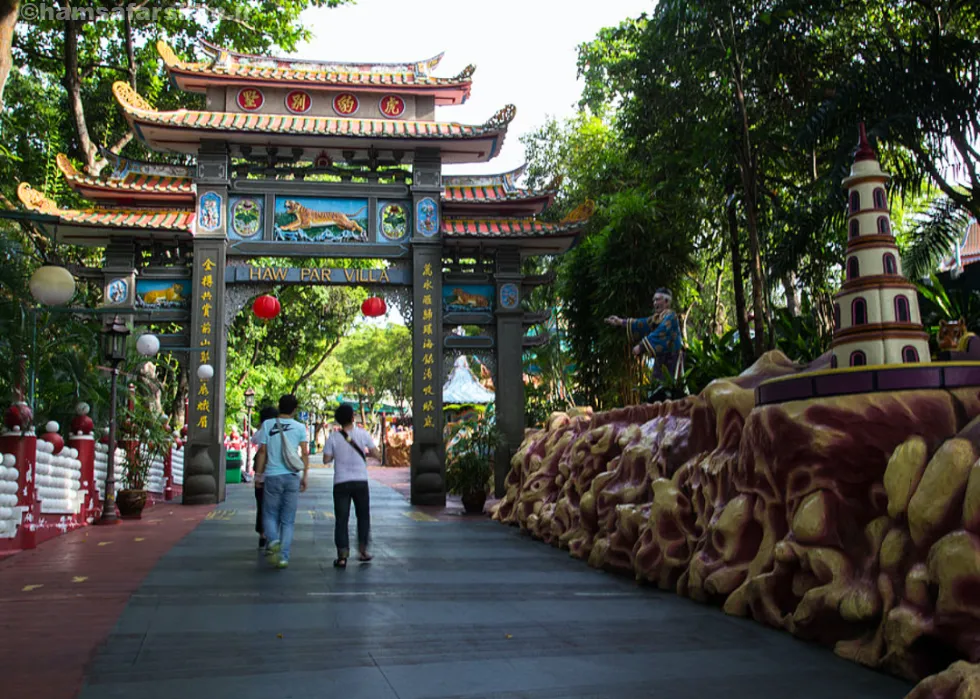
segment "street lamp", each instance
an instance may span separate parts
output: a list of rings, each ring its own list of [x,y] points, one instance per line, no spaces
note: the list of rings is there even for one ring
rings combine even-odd
[[[102,343],[103,356],[112,366],[107,464],[107,472],[103,508],[100,524],[118,524],[115,505],[115,478],[116,424],[117,381],[119,374],[119,365],[126,360],[126,348],[129,330],[119,316],[115,316],[103,326]]]
[[[44,265],[35,270],[29,282],[30,293],[37,303],[48,306],[60,306],[69,302],[76,292],[75,280],[69,270],[56,265]],[[29,386],[25,387],[27,355],[22,351],[18,357],[18,368],[17,391],[20,396],[19,400],[23,400],[23,393],[26,387],[29,394],[30,408],[34,409],[35,377],[35,364],[37,360],[35,354],[37,323],[37,309],[31,307],[28,311],[31,319],[31,352]]]
[[[246,426],[247,426],[245,438],[246,438],[246,471],[251,471],[251,438],[252,434],[251,415],[255,402],[255,393],[253,389],[249,388],[244,391],[244,400],[247,411],[247,415]]]

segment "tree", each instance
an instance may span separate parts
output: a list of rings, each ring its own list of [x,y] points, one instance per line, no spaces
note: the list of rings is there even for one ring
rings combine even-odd
[[[347,376],[347,386],[359,399],[362,422],[366,422],[365,407],[372,411],[384,401],[386,396],[395,397],[402,395],[406,386],[410,386],[412,379],[412,353],[411,336],[408,327],[388,324],[384,327],[362,324],[345,338],[337,352],[337,358]]]
[[[43,11],[31,21],[19,24],[12,40],[12,61],[23,69],[26,75],[35,85],[61,85],[63,103],[69,118],[71,153],[79,156],[89,174],[98,174],[107,162],[98,149],[102,147],[119,154],[133,138],[112,97],[111,83],[123,78],[154,102],[167,106],[177,104],[176,88],[159,74],[155,42],[165,35],[178,52],[191,56],[197,49],[196,42],[203,38],[239,51],[262,53],[277,45],[286,51],[294,50],[299,41],[311,38],[299,15],[309,7],[335,7],[346,0],[282,0],[278,2],[238,0],[221,0],[191,7],[182,2],[146,0],[113,8],[80,7],[65,3],[56,7],[40,6]],[[4,7],[0,7],[0,81],[3,77],[5,26]],[[134,144],[135,155],[154,157]],[[186,103],[188,95],[179,96]],[[193,96],[191,102],[204,98]]]

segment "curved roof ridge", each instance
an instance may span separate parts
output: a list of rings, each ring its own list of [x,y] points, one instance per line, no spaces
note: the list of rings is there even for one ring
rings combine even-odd
[[[251,54],[226,49],[199,38],[199,43],[214,62],[229,62],[254,65],[254,61],[272,62],[283,67],[300,64],[330,68],[335,66],[356,67],[361,69],[353,72],[399,72],[427,76],[441,61],[444,56],[444,51],[430,58],[415,61],[403,62],[373,62],[321,59],[304,59],[296,57],[287,57]],[[377,71],[372,69],[384,68],[393,70]]]

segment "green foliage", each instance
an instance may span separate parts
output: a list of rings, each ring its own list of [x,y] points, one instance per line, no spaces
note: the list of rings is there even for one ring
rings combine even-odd
[[[302,409],[316,407],[319,398],[339,392],[344,384],[342,369],[329,360],[360,315],[360,304],[367,295],[366,290],[351,287],[307,285],[281,285],[268,292],[280,299],[280,314],[271,320],[258,319],[251,311],[251,301],[236,317],[229,332],[227,365],[226,428],[241,424],[241,418],[245,414],[244,391],[250,387],[256,391],[256,406],[275,405],[280,395],[293,392],[298,398]],[[377,265],[377,260],[303,260],[304,265],[361,268]],[[293,266],[293,259],[263,258],[254,262],[259,266]]]
[[[396,325],[388,325],[384,327],[362,324],[343,340],[337,352],[337,359],[347,378],[345,389],[353,392],[365,407],[372,411],[384,401],[387,394],[401,404],[412,385],[412,354],[411,333],[407,327]]]
[[[127,454],[123,480],[126,488],[133,490],[145,490],[150,469],[154,460],[161,459],[171,449],[173,442],[173,433],[168,427],[168,420],[167,416],[152,409],[146,395],[137,397],[132,406],[123,403],[117,410],[122,429],[119,438],[130,442],[128,448],[124,447]]]
[[[635,315],[647,299],[634,290],[639,283],[672,286],[688,349],[688,382],[665,387],[660,395],[699,389],[713,378],[739,373],[762,350],[780,348],[797,361],[810,361],[826,349],[845,241],[845,193],[840,184],[851,166],[859,121],[865,121],[884,168],[893,174],[892,203],[909,276],[928,272],[961,234],[965,212],[977,213],[978,154],[975,147],[980,121],[980,15],[974,3],[877,0],[861,3],[753,0],[749,2],[662,0],[651,13],[602,30],[579,50],[579,74],[584,80],[580,115],[564,123],[549,122],[525,140],[531,186],[541,186],[557,173],[565,177],[566,190],[551,214],[557,218],[588,197],[599,205],[586,237],[577,250],[556,263],[559,283],[554,303],[559,307],[575,369],[574,399],[601,408],[631,400],[624,387],[639,385],[638,363],[624,351],[624,343],[599,323],[609,313],[610,287],[623,286],[617,315]],[[669,233],[648,241],[678,261],[662,270],[615,236],[653,227],[636,225],[644,197],[649,204],[647,218]],[[746,356],[719,339],[733,327],[748,343],[748,313],[755,313],[758,344]],[[693,269],[680,264],[685,248],[695,264]]]
[[[493,476],[494,455],[502,443],[502,437],[495,423],[493,409],[488,409],[481,418],[460,423],[456,432],[449,441],[453,445],[447,452],[446,481],[448,493],[462,496],[489,491]]]
[[[980,332],[980,290],[968,288],[947,289],[934,272],[929,278],[928,283],[916,282],[919,298],[920,312],[924,326],[930,334],[930,341],[933,350],[937,350],[936,337],[940,321],[953,322],[963,319],[966,323],[967,331]]]
[[[902,261],[903,273],[910,279],[919,280],[930,275],[951,253],[961,242],[969,224],[969,216],[966,210],[947,197],[943,196],[930,201],[928,208],[914,215],[912,225],[904,237]]]
[[[828,351],[832,337],[816,319],[809,299],[804,297],[801,315],[794,316],[784,308],[776,309],[774,315],[774,327],[776,339],[776,348],[785,354],[789,359],[800,364],[808,364]]]

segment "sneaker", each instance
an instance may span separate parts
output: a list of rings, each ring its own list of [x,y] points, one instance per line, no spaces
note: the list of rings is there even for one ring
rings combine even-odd
[[[281,544],[278,540],[272,542],[267,546],[265,554],[268,561],[273,565],[278,565],[280,561]]]
[[[276,564],[277,569],[284,569],[288,567],[288,560],[284,559],[280,559]]]

